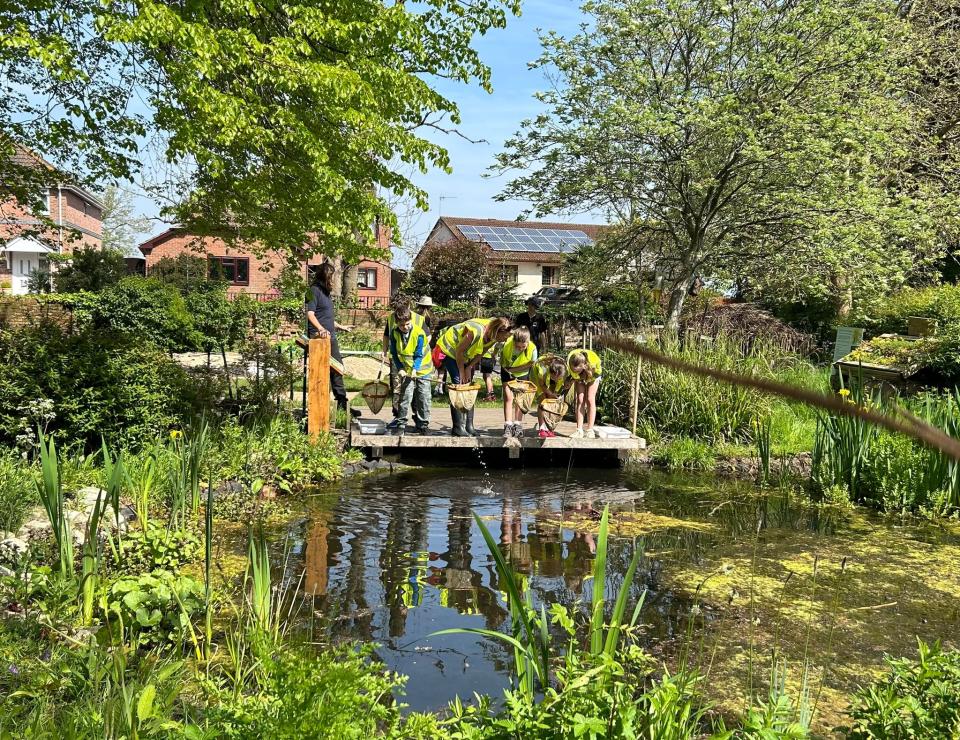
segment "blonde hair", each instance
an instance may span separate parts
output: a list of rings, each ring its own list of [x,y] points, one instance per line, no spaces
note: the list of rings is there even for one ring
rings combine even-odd
[[[558,376],[565,373],[566,367],[561,357],[553,356],[546,365],[548,372],[551,376]]]
[[[586,381],[592,380],[594,373],[594,369],[589,363],[586,353],[579,351],[571,355],[569,362],[571,370],[577,375],[586,374]],[[582,367],[586,369],[583,370],[577,370]]]
[[[484,340],[490,339],[494,340],[501,334],[509,332],[512,328],[512,322],[509,318],[503,317],[496,317],[491,319],[486,329]]]

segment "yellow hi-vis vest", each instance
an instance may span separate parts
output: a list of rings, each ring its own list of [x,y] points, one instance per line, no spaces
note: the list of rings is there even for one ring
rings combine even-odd
[[[484,352],[484,339],[483,334],[491,319],[473,319],[456,324],[443,330],[437,343],[443,353],[456,359],[456,350],[464,334],[468,330],[472,333],[473,339],[465,354],[465,361],[470,361]]]
[[[548,390],[555,394],[559,394],[565,384],[566,378],[566,374],[561,374],[560,378],[555,381],[550,374],[547,364],[550,358],[545,356],[535,364],[531,370],[530,375],[530,379],[537,387],[538,393],[542,394]]]
[[[582,353],[586,356],[587,362],[593,371],[593,380],[592,382],[600,378],[602,371],[602,365],[599,355],[594,351],[587,349],[575,349],[568,354],[567,364],[568,374],[577,381],[580,381],[580,376],[574,373],[571,366],[571,362],[572,358],[575,354]]]
[[[516,366],[527,365],[537,360],[537,349],[532,340],[528,341],[524,351],[518,354],[515,347],[514,337],[510,336],[504,344],[500,356],[500,362],[501,368],[515,378],[527,378],[530,372],[530,367],[515,373],[510,369]]]
[[[433,369],[428,337],[422,327],[412,326],[405,342],[400,330],[396,329],[390,334],[390,351],[393,362],[413,377],[423,377],[429,375]]]

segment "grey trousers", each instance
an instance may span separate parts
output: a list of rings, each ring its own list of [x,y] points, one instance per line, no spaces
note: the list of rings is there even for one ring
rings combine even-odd
[[[429,377],[423,377],[413,378],[408,376],[401,381],[400,386],[398,419],[405,424],[412,401],[413,409],[413,421],[417,428],[423,428],[429,426],[432,399],[431,394],[431,385]]]
[[[393,418],[399,418],[401,390],[401,380],[398,369],[391,359],[390,364],[390,380]]]

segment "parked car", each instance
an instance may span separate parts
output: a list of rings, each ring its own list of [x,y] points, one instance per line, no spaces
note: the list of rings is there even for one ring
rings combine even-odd
[[[545,304],[563,304],[575,302],[581,298],[581,290],[573,286],[545,286],[538,290],[534,297],[542,299]]]

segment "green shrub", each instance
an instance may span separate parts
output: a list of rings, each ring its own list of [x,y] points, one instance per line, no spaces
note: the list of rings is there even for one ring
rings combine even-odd
[[[210,280],[208,259],[201,256],[185,252],[173,257],[168,256],[160,259],[150,268],[149,277],[163,282],[174,287],[184,295],[197,290],[202,291],[212,284],[226,285],[221,281]]]
[[[104,600],[104,608],[101,618],[110,625],[114,636],[140,644],[154,644],[160,642],[170,642],[177,644],[186,632],[193,616],[202,611],[204,604],[204,585],[188,576],[177,575],[165,570],[158,570],[153,572],[119,578],[110,585]]]
[[[160,348],[171,352],[195,349],[202,343],[184,298],[174,287],[152,278],[128,277],[101,293],[92,314],[93,325],[100,330],[122,332],[134,336],[141,342],[149,342]]]
[[[337,337],[341,349],[356,351],[379,352],[382,348],[382,330],[361,328],[348,332],[338,332]]]
[[[228,300],[226,285],[208,282],[185,294],[184,300],[196,334],[196,347],[204,351],[210,351],[228,348],[234,346],[246,337],[249,324],[249,317],[241,310],[242,304]]]
[[[28,511],[34,506],[39,505],[36,486],[28,468],[23,462],[17,459],[10,454],[0,454],[0,532],[9,531],[16,532],[22,524]]]
[[[890,669],[888,675],[855,693],[850,710],[852,725],[846,729],[846,737],[852,740],[899,740],[909,738],[960,738],[960,651],[942,651],[939,642],[930,647],[920,640],[917,660],[887,658]]]
[[[908,318],[914,316],[935,319],[943,330],[949,324],[960,323],[960,285],[945,285],[917,288],[907,288],[888,297],[877,306],[858,310],[850,319],[851,325],[863,326],[872,334],[891,333],[906,334]]]
[[[24,407],[44,398],[52,403],[52,418],[47,426],[60,441],[89,448],[98,447],[102,435],[117,444],[135,445],[181,423],[193,410],[192,406],[203,387],[196,376],[191,376],[154,346],[130,335],[89,331],[72,336],[56,326],[39,326],[18,331],[0,333],[0,440],[11,445],[23,430]]]
[[[374,737],[422,737],[439,736],[428,730],[434,723],[430,718],[417,715],[404,719],[391,694],[400,691],[406,679],[385,670],[374,662],[374,645],[356,648],[345,646],[307,654],[288,647],[275,648],[264,655],[259,670],[260,679],[257,692],[240,694],[225,691],[217,695],[206,715],[206,721],[219,737],[256,739],[263,738],[292,739],[302,737],[363,740]]]
[[[212,452],[215,465],[224,480],[238,481],[249,485],[259,481],[277,486],[280,490],[290,491],[295,487],[334,480],[340,476],[342,459],[338,451],[335,438],[329,435],[321,435],[317,443],[312,444],[297,422],[288,416],[282,415],[265,421],[255,420],[247,427],[231,421],[221,427]]]
[[[128,274],[123,253],[118,250],[108,249],[80,248],[73,252],[69,263],[62,265],[55,275],[56,290],[61,293],[99,292],[116,284]]]

